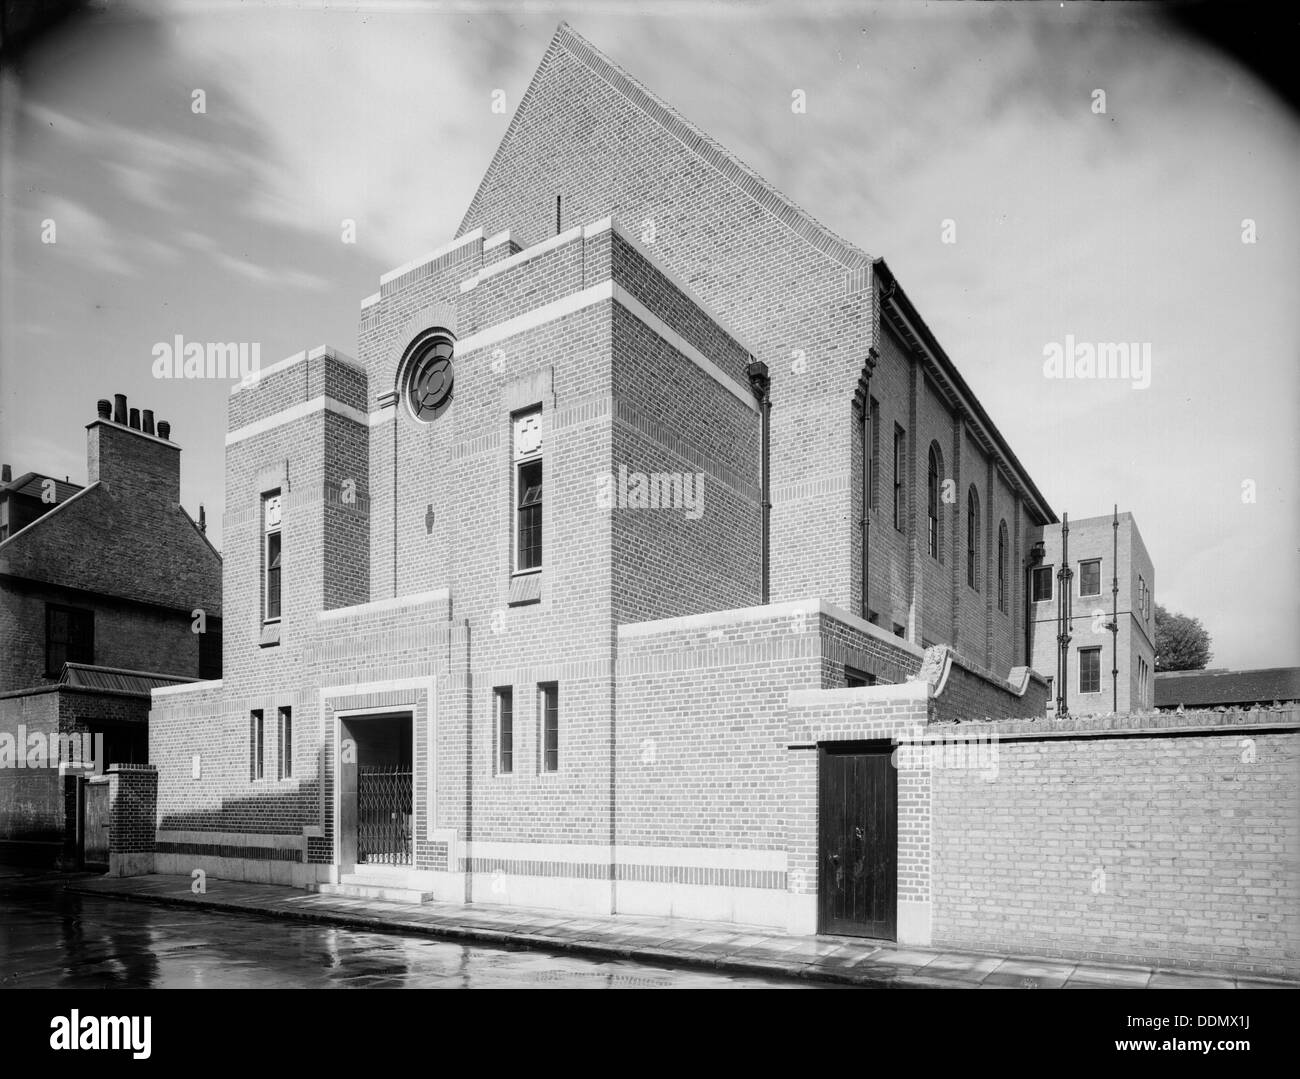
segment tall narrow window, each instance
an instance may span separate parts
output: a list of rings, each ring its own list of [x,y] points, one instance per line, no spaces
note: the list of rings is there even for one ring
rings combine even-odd
[[[1008,577],[1007,570],[1008,548],[1008,531],[1005,519],[999,523],[997,562],[997,587],[998,607],[1001,612],[1006,613],[1008,609]]]
[[[494,689],[494,700],[497,754],[496,768],[497,774],[511,774],[513,770],[513,689],[508,687]]]
[[[543,564],[543,475],[541,413],[539,408],[515,417],[513,423],[514,447],[514,504],[515,524],[514,547],[514,572],[524,572],[540,569]]]
[[[557,683],[539,684],[539,715],[541,727],[542,770],[546,772],[558,772],[559,746],[559,699]]]
[[[262,710],[253,710],[250,716],[250,780],[260,780],[264,778],[264,716]]]
[[[1080,562],[1080,596],[1095,596],[1101,594],[1101,560],[1089,560]]]
[[[263,497],[264,548],[263,561],[264,566],[263,617],[266,622],[278,621],[281,617],[281,570],[282,550],[281,527],[281,499],[279,491]]]
[[[46,604],[46,676],[59,677],[66,662],[92,664],[94,660],[94,612],[91,610]]]
[[[905,450],[905,430],[895,423],[893,445],[893,521],[895,528],[901,531],[905,530],[905,520],[906,514],[904,476]]]
[[[869,401],[869,420],[870,424],[869,439],[870,448],[869,485],[869,506],[872,511],[878,509],[879,503],[880,447],[879,437],[880,419],[879,415],[880,411],[879,403],[873,396]]]
[[[928,453],[927,492],[928,545],[930,556],[939,559],[941,550],[939,528],[940,524],[939,507],[940,503],[941,461],[937,445],[932,443]]]
[[[977,540],[980,524],[980,514],[979,499],[976,488],[973,484],[968,490],[967,519],[967,582],[972,589],[979,590],[978,544]]]
[[[1096,693],[1100,691],[1101,657],[1101,647],[1079,649],[1080,666],[1079,671],[1079,693]]]
[[[293,730],[292,709],[286,706],[278,709],[278,778],[283,779],[293,778]]]

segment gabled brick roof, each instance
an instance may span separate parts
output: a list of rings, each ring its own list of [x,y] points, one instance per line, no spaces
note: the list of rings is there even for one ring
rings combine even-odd
[[[1242,671],[1216,669],[1204,671],[1174,672],[1157,672],[1154,686],[1156,708],[1182,705],[1188,708],[1251,703],[1270,704],[1275,701],[1300,700],[1300,667],[1282,667]]]
[[[555,52],[562,49],[710,165],[812,247],[845,266],[848,271],[869,274],[873,258],[832,232],[699,128],[689,122],[562,21],[551,42],[502,139],[470,207],[457,230],[458,237],[466,231],[476,214],[480,198],[502,155],[506,153],[516,126],[527,113],[527,104]]]

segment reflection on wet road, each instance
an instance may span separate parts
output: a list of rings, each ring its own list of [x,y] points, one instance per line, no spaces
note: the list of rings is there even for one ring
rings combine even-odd
[[[606,961],[351,930],[257,917],[194,911],[66,893],[52,877],[21,876],[11,870],[0,870],[0,987],[7,988],[715,988],[809,988],[802,983],[648,966],[628,961]]]

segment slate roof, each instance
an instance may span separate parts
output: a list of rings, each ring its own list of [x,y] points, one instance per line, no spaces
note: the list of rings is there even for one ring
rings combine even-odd
[[[67,662],[64,667],[58,684],[74,688],[132,694],[148,698],[154,688],[196,681],[192,678]]]
[[[1270,704],[1276,701],[1300,700],[1300,667],[1279,667],[1242,671],[1219,669],[1179,672],[1157,672],[1155,679],[1155,704],[1157,708],[1183,706],[1187,708],[1255,703]]]
[[[29,472],[7,483],[0,484],[0,494],[12,494],[41,500],[44,480],[54,480],[56,491],[55,504],[61,503],[82,489],[80,485],[35,472]]]

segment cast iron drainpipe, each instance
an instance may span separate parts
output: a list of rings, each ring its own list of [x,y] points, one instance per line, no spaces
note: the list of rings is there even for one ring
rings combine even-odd
[[[768,604],[770,593],[770,516],[771,507],[770,492],[770,378],[767,365],[761,361],[751,359],[746,368],[752,391],[760,405],[761,428],[760,436],[761,444],[761,578],[762,604]]]
[[[863,419],[863,467],[862,471],[863,483],[860,523],[862,593],[861,617],[870,622],[869,589],[869,546],[872,469],[871,450],[872,439],[869,386],[871,375],[879,359],[879,353],[872,345],[868,350],[866,360],[855,391],[854,406]]]
[[[1119,526],[1117,504],[1114,504],[1113,529],[1112,589],[1113,615],[1110,628],[1112,635],[1112,668],[1113,712],[1118,713],[1118,701],[1117,678],[1118,673],[1117,656],[1118,615],[1117,606],[1118,582],[1118,530]]]
[[[1045,546],[1041,541],[1036,543],[1031,547],[1025,570],[1024,614],[1025,618],[1024,634],[1025,656],[1025,664],[1029,667],[1033,667],[1032,646],[1032,626],[1031,611],[1033,607],[1032,592],[1033,572],[1042,562],[1045,556]]]

